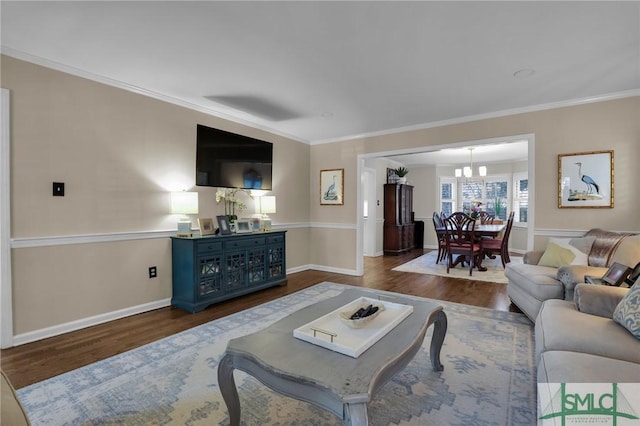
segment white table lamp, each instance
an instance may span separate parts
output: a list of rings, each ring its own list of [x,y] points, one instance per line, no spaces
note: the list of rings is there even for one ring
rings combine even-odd
[[[183,191],[181,192],[171,192],[171,214],[178,214],[182,215],[179,220],[177,227],[178,227],[177,236],[182,237],[192,237],[191,220],[185,215],[192,214],[198,214],[198,192],[191,192]]]
[[[260,203],[261,225],[261,230],[268,231],[272,229],[272,224],[268,214],[276,213],[276,196],[264,196],[260,198]]]

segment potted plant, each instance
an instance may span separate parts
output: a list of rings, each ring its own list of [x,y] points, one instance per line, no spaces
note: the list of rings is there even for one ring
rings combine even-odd
[[[403,184],[407,182],[407,180],[406,176],[409,172],[409,170],[405,167],[399,167],[395,169],[395,173],[398,177],[397,183]]]
[[[500,197],[496,197],[494,203],[495,217],[499,219],[503,209],[503,201]]]
[[[250,192],[244,189],[235,189],[227,188],[225,189],[218,189],[216,193],[216,203],[218,204],[222,201],[224,201],[225,213],[230,223],[234,223],[237,218],[236,211],[241,212],[247,207],[246,203],[238,197],[238,192],[243,192],[251,198],[253,198]]]

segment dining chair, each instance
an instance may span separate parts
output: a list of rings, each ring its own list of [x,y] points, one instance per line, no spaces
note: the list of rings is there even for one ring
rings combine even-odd
[[[446,257],[446,242],[445,240],[446,236],[445,225],[441,217],[441,215],[434,211],[432,218],[433,222],[438,244],[438,251],[436,263],[438,263]]]
[[[495,216],[490,214],[485,211],[480,211],[479,214],[480,223],[483,224],[493,224],[495,217]]]
[[[508,249],[508,242],[510,234],[514,219],[514,212],[511,212],[508,217],[508,219],[504,234],[503,234],[502,238],[486,239],[482,240],[482,247],[485,254],[489,257],[491,257],[493,252],[499,252],[501,257],[503,269],[510,260]]]
[[[476,220],[462,212],[455,212],[445,220],[446,240],[445,238],[448,261],[447,264],[447,273],[449,273],[450,268],[455,266],[453,259],[453,254],[458,255],[458,259],[456,260],[456,264],[463,259],[467,258],[469,262],[469,274],[471,277],[473,269],[481,260],[480,258],[483,254],[482,241],[476,241],[474,233]]]

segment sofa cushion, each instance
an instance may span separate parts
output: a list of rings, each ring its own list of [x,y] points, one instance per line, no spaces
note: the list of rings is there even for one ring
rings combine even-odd
[[[635,363],[589,354],[566,351],[550,351],[542,354],[537,369],[537,379],[539,383],[640,383],[640,367]]]
[[[638,339],[640,339],[640,286],[634,285],[627,293],[616,307],[613,316],[613,320],[622,326]]]
[[[514,285],[520,288],[538,300],[546,300],[552,298],[557,298],[562,299],[564,291],[561,284],[556,278],[557,268],[535,265],[510,263],[506,265],[505,274],[509,281],[510,286]]]
[[[573,302],[560,300],[548,300],[543,303],[535,323],[536,354],[539,359],[541,353],[548,351],[568,351],[592,354],[631,362],[640,363],[640,341],[611,319],[579,312]]]
[[[540,259],[537,265],[553,267],[559,267],[565,265],[588,265],[588,255],[595,240],[595,237],[584,237],[582,238],[550,238],[544,253]]]

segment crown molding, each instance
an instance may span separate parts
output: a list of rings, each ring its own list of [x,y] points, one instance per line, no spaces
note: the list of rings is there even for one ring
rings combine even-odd
[[[34,55],[4,46],[0,46],[0,54],[62,72],[134,93],[199,112],[212,116],[273,134],[306,144],[310,144],[310,142],[293,135],[285,133],[264,125],[244,119],[238,117],[212,108],[205,107],[164,94],[146,89],[117,80]]]
[[[343,142],[356,139],[363,139],[399,133],[422,130],[488,119],[504,117],[526,113],[569,107],[593,103],[640,96],[640,88],[626,91],[581,98],[516,108],[462,117],[396,128],[335,138],[320,140],[311,142],[311,145],[318,145],[339,142]]]
[[[251,121],[211,108],[204,107],[199,105],[123,82],[34,55],[5,46],[0,46],[0,54],[73,75],[155,99],[249,127],[310,145],[317,145],[368,138],[458,124],[487,119],[496,118],[519,114],[586,104],[619,99],[636,96],[640,96],[640,89],[636,89],[620,92],[529,106],[498,111],[432,122],[345,136],[311,141],[277,130],[259,123]]]

